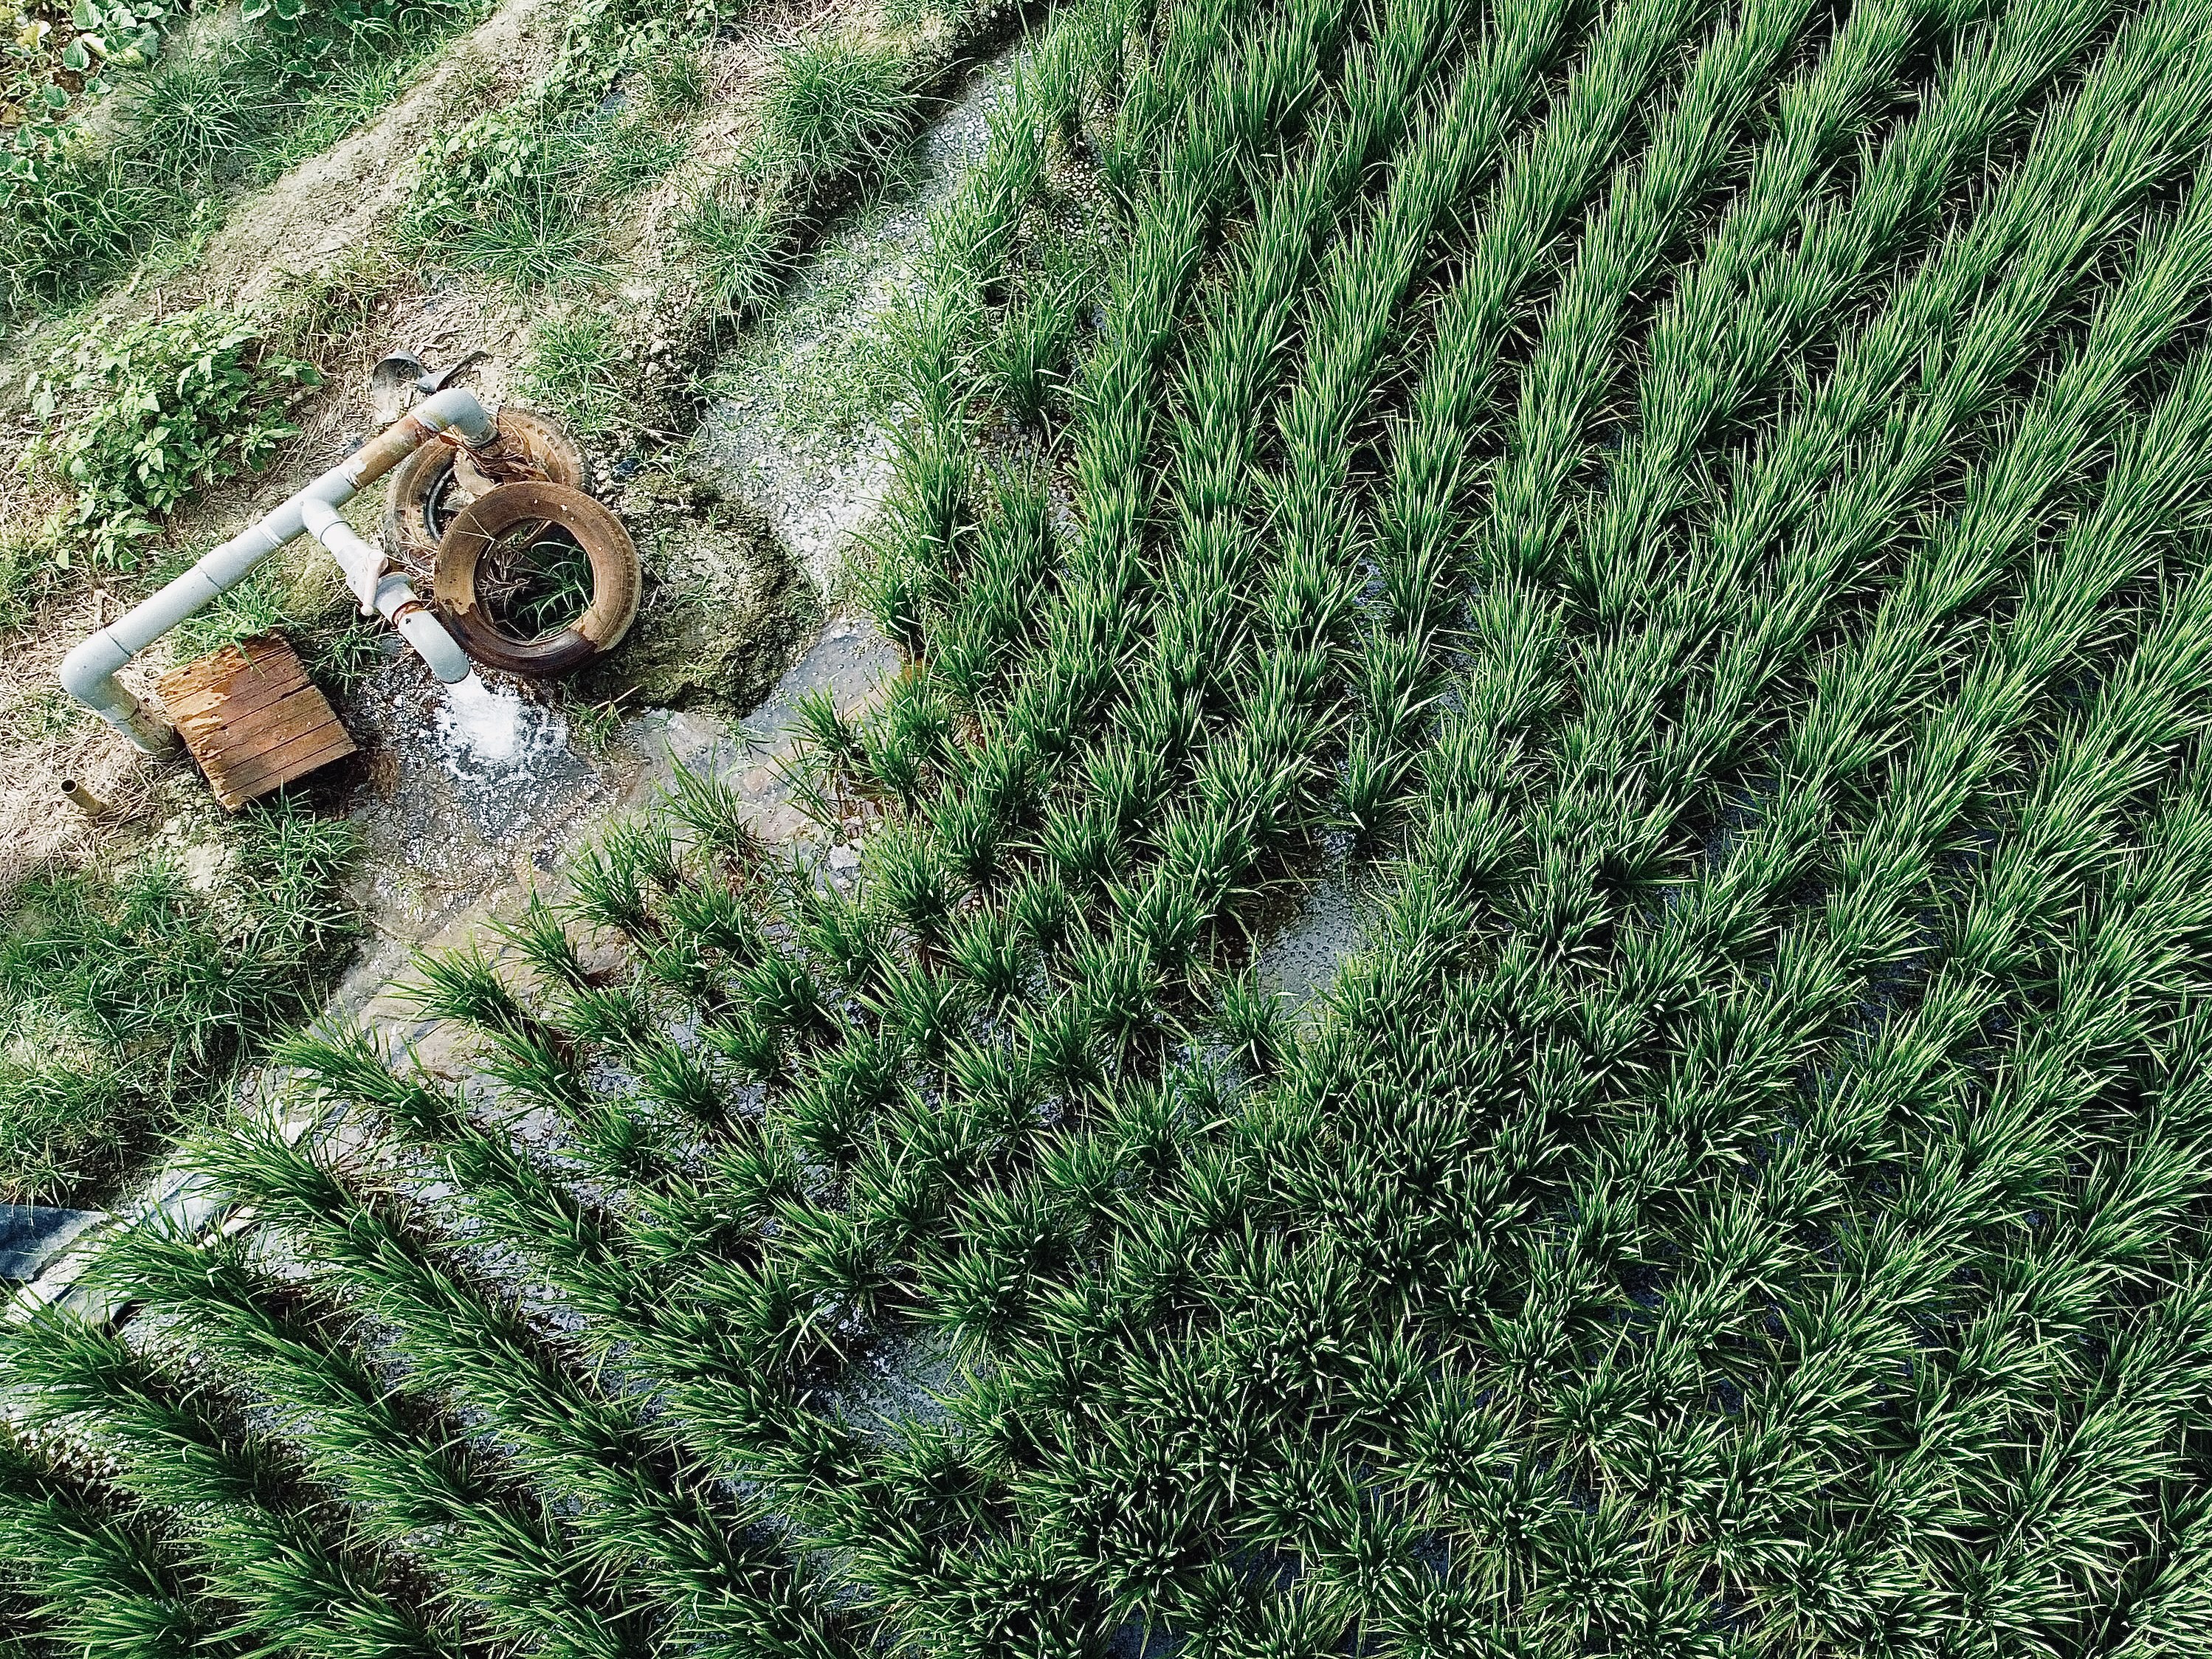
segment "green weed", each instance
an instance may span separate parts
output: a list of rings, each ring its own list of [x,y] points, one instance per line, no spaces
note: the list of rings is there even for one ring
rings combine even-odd
[[[532,333],[521,369],[521,390],[533,402],[556,412],[571,429],[585,437],[598,436],[622,424],[633,410],[636,382],[634,344],[621,335],[611,319],[595,308],[577,307],[546,319]]]
[[[765,308],[781,290],[786,278],[786,230],[775,214],[750,201],[733,202],[722,193],[709,191],[696,198],[675,228],[710,314],[721,320],[744,321]]]
[[[165,316],[96,320],[64,357],[33,379],[30,390],[42,431],[26,459],[52,466],[76,494],[73,529],[95,567],[128,567],[137,562],[136,544],[156,532],[152,520],[208,483],[259,466],[295,429],[283,417],[300,390],[320,383],[314,366],[271,348],[257,319],[221,307],[204,307]],[[69,544],[58,550],[66,565]]]
[[[905,137],[912,106],[904,59],[894,48],[836,35],[823,35],[781,52],[762,100],[760,136],[752,163],[771,177],[790,177],[806,192],[818,191],[833,182],[882,168]]]

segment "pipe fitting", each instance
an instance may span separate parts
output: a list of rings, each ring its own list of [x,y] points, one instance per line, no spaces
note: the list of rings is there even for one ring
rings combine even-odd
[[[88,818],[99,818],[109,810],[109,803],[102,799],[74,778],[65,777],[59,780],[59,795]]]
[[[331,505],[319,501],[311,501],[303,505],[303,527],[328,550],[339,565],[364,617],[374,613],[376,586],[389,562],[381,550],[368,544]]]
[[[495,442],[498,428],[472,392],[450,387],[429,397],[394,426],[295,495],[236,538],[220,545],[135,608],[73,648],[64,659],[59,677],[65,690],[113,726],[143,752],[158,755],[175,744],[175,734],[118,683],[115,674],[134,657],[194,612],[244,579],[261,561],[307,529],[309,514],[331,534],[338,507],[430,438],[450,430],[472,450]],[[373,608],[382,562],[356,580],[358,554],[346,573],[365,609]]]
[[[415,596],[403,578],[387,579],[386,586],[395,581],[405,592],[386,614],[403,639],[422,658],[439,681],[450,685],[469,679],[475,672],[471,661],[433,611]]]

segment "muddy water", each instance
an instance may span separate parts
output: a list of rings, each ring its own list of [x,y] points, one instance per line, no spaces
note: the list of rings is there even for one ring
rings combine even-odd
[[[1296,1007],[1306,1007],[1331,984],[1341,963],[1364,945],[1364,932],[1352,891],[1334,878],[1319,883],[1309,894],[1297,915],[1261,949],[1255,965],[1261,981]]]

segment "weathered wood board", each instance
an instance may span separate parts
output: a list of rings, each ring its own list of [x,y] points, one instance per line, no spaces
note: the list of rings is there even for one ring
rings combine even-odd
[[[158,681],[157,690],[173,725],[224,806],[232,811],[307,773],[356,751],[356,745],[320,691],[309,680],[290,646],[275,635],[261,635],[224,647],[207,658],[173,671]]]

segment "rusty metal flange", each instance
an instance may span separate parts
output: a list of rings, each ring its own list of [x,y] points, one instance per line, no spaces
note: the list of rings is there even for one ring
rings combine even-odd
[[[455,511],[501,483],[539,480],[587,489],[587,463],[580,447],[559,428],[543,417],[521,410],[502,409],[498,415],[495,442],[473,452],[448,438],[423,444],[393,471],[381,520],[386,552],[394,562],[419,570],[440,542]],[[447,503],[448,483],[459,485],[459,502]]]
[[[497,485],[457,514],[437,545],[433,587],[439,611],[468,655],[488,666],[528,676],[551,677],[572,672],[615,646],[634,621],[641,590],[641,562],[635,545],[618,520],[601,504],[576,488],[550,482],[530,481]],[[479,599],[478,576],[482,562],[501,540],[532,540],[555,526],[568,533],[588,561],[592,586],[591,603],[583,615],[565,629],[534,639],[520,640],[499,629]]]

